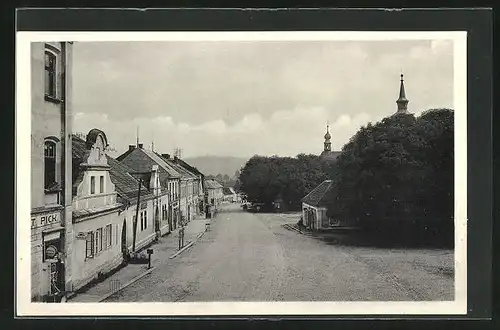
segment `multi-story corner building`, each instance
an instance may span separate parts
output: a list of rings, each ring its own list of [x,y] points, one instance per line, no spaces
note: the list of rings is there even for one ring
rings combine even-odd
[[[72,43],[68,42],[31,43],[31,295],[33,301],[58,301],[64,298],[66,290],[71,290],[72,271],[71,266],[71,251],[73,232],[72,223],[71,194],[72,174],[71,149],[72,117]]]

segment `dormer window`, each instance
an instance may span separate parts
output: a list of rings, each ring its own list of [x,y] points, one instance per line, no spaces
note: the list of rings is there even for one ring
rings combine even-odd
[[[51,98],[56,99],[56,55],[49,51],[45,51],[45,95]]]
[[[44,145],[44,185],[45,189],[47,189],[56,182],[56,143],[53,141],[46,141]]]

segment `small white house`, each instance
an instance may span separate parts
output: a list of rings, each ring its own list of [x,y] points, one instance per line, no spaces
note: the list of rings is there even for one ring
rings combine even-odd
[[[303,223],[306,228],[310,230],[320,230],[329,228],[339,226],[339,222],[327,216],[327,208],[326,199],[333,186],[332,180],[325,180],[302,199],[302,211]]]

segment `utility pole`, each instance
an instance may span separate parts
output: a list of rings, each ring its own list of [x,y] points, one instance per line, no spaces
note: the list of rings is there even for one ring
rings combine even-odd
[[[139,178],[138,188],[138,192],[136,208],[136,214],[135,219],[133,223],[133,241],[132,252],[135,252],[136,237],[137,227],[138,216],[139,212],[140,204],[140,198],[141,192],[142,178]]]

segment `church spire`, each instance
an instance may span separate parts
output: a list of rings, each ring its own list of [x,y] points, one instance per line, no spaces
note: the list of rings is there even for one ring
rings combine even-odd
[[[324,137],[325,138],[324,147],[324,151],[328,151],[327,152],[331,151],[331,140],[330,142],[331,136],[329,132],[329,125],[327,121],[327,126],[326,133]]]
[[[403,74],[401,74],[400,86],[399,97],[397,101],[396,100],[397,106],[397,113],[408,113],[407,106],[408,102],[409,102],[407,98],[406,97],[404,83]]]

